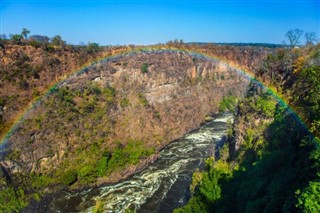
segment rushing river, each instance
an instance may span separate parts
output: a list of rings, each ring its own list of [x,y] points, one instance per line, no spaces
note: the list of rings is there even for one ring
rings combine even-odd
[[[62,192],[54,197],[49,206],[49,212],[92,212],[95,208],[97,202],[103,203],[104,208],[104,212],[124,212],[128,208],[141,212],[159,212],[163,213],[170,212],[175,208],[185,205],[190,197],[189,186],[191,182],[192,174],[197,168],[203,169],[204,165],[204,161],[207,157],[212,156],[217,145],[223,141],[227,132],[227,121],[232,118],[232,114],[219,114],[211,121],[205,124],[199,129],[170,144],[161,151],[158,159],[153,163],[141,172],[126,180],[117,184],[113,185],[104,186],[70,194],[66,192]]]

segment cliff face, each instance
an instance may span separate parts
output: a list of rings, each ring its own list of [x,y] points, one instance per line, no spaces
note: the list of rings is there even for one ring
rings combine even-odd
[[[169,51],[166,45],[162,51],[158,46],[156,50],[140,51],[98,63],[62,81],[60,79],[85,62],[129,50],[132,47],[106,48],[92,55],[86,55],[83,50],[70,47],[55,47],[49,51],[28,46],[6,47],[0,65],[4,75],[0,76],[0,134],[5,132],[15,116],[21,113],[34,98],[42,97],[32,109],[28,112],[6,143],[6,149],[0,163],[2,174],[0,178],[1,196],[16,205],[16,198],[20,203],[18,209],[25,207],[30,200],[39,198],[45,194],[65,188],[75,189],[95,184],[118,181],[141,169],[151,161],[156,159],[158,151],[170,142],[199,127],[207,115],[217,112],[220,100],[226,95],[243,96],[246,92],[249,81],[218,60],[211,60],[181,51]],[[251,67],[264,57],[266,52],[262,50],[255,59],[250,60],[251,50],[236,51],[232,49],[223,51],[224,47],[215,47],[216,55],[223,58],[235,59],[236,65],[242,56],[246,57],[239,65],[246,67]],[[200,52],[215,55],[210,48],[199,47]],[[183,49],[196,52],[198,47],[185,45]],[[11,192],[18,188],[24,196],[17,194],[12,199]],[[60,82],[50,90],[50,94],[43,96],[46,90],[56,82]],[[246,61],[252,62],[245,66]]]
[[[116,142],[125,147],[130,140],[143,141],[146,147],[153,147],[157,150],[169,142],[198,127],[203,122],[206,115],[217,111],[218,103],[224,95],[232,94],[241,97],[246,91],[248,80],[238,76],[219,62],[205,61],[184,53],[164,53],[142,53],[99,64],[89,69],[83,74],[69,78],[60,85],[57,93],[65,89],[77,95],[72,95],[72,109],[66,108],[67,113],[58,112],[61,108],[54,94],[45,98],[37,108],[28,114],[26,119],[21,125],[18,130],[10,139],[9,144],[11,152],[17,154],[14,159],[7,158],[4,164],[10,172],[20,172],[24,173],[35,172],[52,172],[62,168],[63,162],[72,162],[78,154],[77,148],[82,147],[84,152],[98,140],[102,138],[100,148],[114,149]],[[78,90],[84,92],[88,90],[88,84],[93,85],[101,90],[108,88],[114,90],[114,96],[110,106],[102,105],[106,100],[99,96],[95,97],[91,94],[85,97],[81,94],[77,94]],[[89,109],[89,113],[85,115],[83,104],[93,98],[98,98],[93,108],[100,106],[106,110],[97,118],[85,119],[86,116],[94,116],[93,109]],[[149,65],[145,73],[141,71],[141,66],[145,63]],[[81,134],[91,128],[95,133]],[[72,119],[68,116],[77,116]],[[85,144],[85,149],[81,146]]]

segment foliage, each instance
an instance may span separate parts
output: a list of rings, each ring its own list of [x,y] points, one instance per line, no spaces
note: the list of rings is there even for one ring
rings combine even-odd
[[[130,104],[130,102],[128,98],[123,98],[122,100],[121,98],[120,105],[123,109],[124,108],[128,107]]]
[[[13,44],[19,44],[17,45],[21,44],[21,39],[22,41],[23,37],[21,34],[14,34],[11,39],[13,39],[11,40],[15,43]]]
[[[65,45],[65,41],[63,41],[60,35],[57,35],[53,37],[51,41],[51,44],[55,46],[64,46]]]
[[[288,212],[297,211],[297,207],[306,212],[315,212],[319,211],[319,194],[320,186],[318,180],[320,173],[320,152],[318,148],[318,140],[308,135],[308,132],[301,126],[299,122],[289,109],[282,105],[275,102],[268,94],[263,93],[255,96],[249,96],[243,100],[239,109],[239,114],[246,117],[246,126],[243,137],[244,141],[234,162],[227,163],[227,157],[215,162],[208,160],[209,169],[201,174],[200,179],[198,174],[194,176],[192,187],[194,190],[193,196],[186,206],[175,210],[175,212],[196,212],[194,209],[198,211],[225,212]],[[272,122],[257,128],[253,124],[257,118],[262,119],[273,119]],[[240,164],[232,169],[231,165],[237,162]],[[198,183],[198,187],[194,187],[195,183]],[[204,208],[199,208],[199,206],[204,206]],[[251,126],[255,128],[247,128]]]
[[[103,201],[97,200],[96,203],[95,207],[93,211],[93,213],[103,213],[104,211],[104,205]]]
[[[313,181],[309,183],[308,187],[305,188],[302,193],[299,189],[296,193],[298,196],[298,200],[297,207],[301,208],[303,211],[304,212],[320,212],[320,183],[319,181],[313,182]]]
[[[229,111],[234,112],[236,104],[237,104],[237,97],[230,95],[229,96],[223,97],[222,101],[219,104],[219,110],[220,112],[224,112]]]
[[[274,114],[275,110],[275,103],[270,95],[266,94],[262,95],[264,96],[258,96],[258,98],[256,100],[256,109],[255,107],[256,112],[257,112],[263,115],[268,118],[272,118]]]
[[[320,125],[319,126],[320,118],[320,66],[311,66],[304,69],[299,73],[299,77],[297,81],[295,90],[296,96],[295,101],[301,105],[305,106],[302,109],[308,120],[311,124],[311,131],[316,133],[319,129]]]
[[[88,43],[88,44],[85,48],[86,53],[89,54],[95,53],[100,51],[101,49],[101,48],[98,43]]]
[[[77,181],[77,171],[73,169],[71,169],[67,171],[61,176],[61,182],[66,185],[71,185]]]
[[[218,186],[218,181],[219,177],[217,172],[210,171],[209,173],[205,173],[203,174],[201,183],[199,189],[200,194],[204,196],[207,202],[211,203],[215,201],[221,197],[221,189],[219,185]]]
[[[143,63],[141,67],[141,72],[144,73],[148,73],[148,64],[147,63]]]
[[[110,153],[103,155],[99,161],[98,160],[97,167],[97,175],[100,177],[104,176],[106,174],[108,167],[108,162],[110,157],[109,154]]]
[[[196,188],[200,183],[202,179],[202,174],[198,169],[193,173],[192,178],[192,182],[190,186],[190,190],[193,195],[196,191]]]
[[[27,202],[25,200],[26,195],[25,194],[24,190],[20,187],[16,188],[12,187],[7,187],[7,188],[0,190],[0,210],[3,212],[20,212],[20,208],[21,209],[27,206]]]
[[[30,30],[26,29],[28,28],[23,28],[21,34],[24,38],[24,39],[28,39],[27,38],[30,33]]]
[[[119,169],[124,167],[128,165],[132,165],[137,164],[140,160],[141,159],[146,157],[154,153],[154,148],[150,148],[146,147],[145,146],[142,141],[129,140],[127,145],[125,147],[119,146],[114,150],[109,161],[108,162],[108,172],[110,172],[116,169]]]
[[[201,213],[212,212],[209,210],[211,210],[209,206],[200,198],[202,197],[195,196],[191,198],[186,206],[179,208],[176,209],[172,212],[175,213]]]

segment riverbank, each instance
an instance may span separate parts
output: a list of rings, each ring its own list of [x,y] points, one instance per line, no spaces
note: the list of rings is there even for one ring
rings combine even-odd
[[[73,192],[64,192],[53,195],[52,200],[47,209],[47,212],[55,212],[53,211],[67,212],[90,211],[94,209],[97,201],[104,204],[104,210],[120,211],[126,209],[138,209],[139,206],[147,203],[147,209],[155,209],[159,208],[162,198],[176,192],[170,192],[171,187],[176,188],[175,183],[183,182],[182,185],[188,185],[191,179],[192,173],[195,169],[204,164],[204,159],[206,159],[210,153],[208,147],[210,148],[226,134],[227,128],[226,123],[218,118],[214,121],[206,123],[197,130],[190,133],[166,146],[159,154],[157,159],[153,163],[145,164],[146,168],[139,167],[143,170],[136,173],[125,180],[112,185],[105,185],[85,190]],[[182,187],[183,191],[179,191],[179,196],[186,197],[185,187]],[[179,205],[179,198],[174,206]],[[176,193],[174,196],[178,196]]]
[[[49,202],[50,203],[53,197],[63,192],[67,194],[72,194],[79,193],[82,191],[95,188],[116,184],[127,180],[137,174],[141,172],[151,164],[155,162],[159,158],[159,153],[171,144],[181,139],[180,138],[170,142],[166,145],[161,146],[156,153],[146,158],[141,160],[138,165],[131,165],[124,169],[117,172],[112,173],[109,177],[104,177],[98,178],[96,183],[77,189],[72,189],[64,188],[54,193],[50,193],[45,195],[40,201],[32,200],[30,203],[22,212],[28,213],[48,211]],[[203,126],[211,122],[215,119],[219,117],[219,113],[212,113],[207,116],[205,120],[199,127],[188,132],[185,135],[191,134],[199,130]]]

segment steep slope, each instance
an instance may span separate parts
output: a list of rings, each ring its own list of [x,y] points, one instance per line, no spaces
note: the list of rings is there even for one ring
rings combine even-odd
[[[1,200],[5,200],[7,205],[1,207],[8,211],[16,210],[26,205],[30,199],[38,200],[44,194],[68,187],[73,189],[90,185],[117,181],[134,173],[156,157],[157,151],[171,141],[196,128],[204,121],[205,116],[218,110],[218,104],[224,95],[244,96],[249,81],[218,61],[208,61],[183,52],[152,51],[138,53],[99,63],[79,74],[71,77],[63,81],[51,90],[51,94],[46,96],[26,115],[24,120],[10,138],[7,144],[7,154],[1,162],[1,167],[3,171]]]
[[[208,167],[205,171],[194,174],[192,189],[193,189],[193,197],[185,207],[175,210],[175,212],[205,212],[209,211],[222,212],[320,212],[319,194],[320,190],[319,183],[319,155],[319,130],[318,126],[319,112],[319,54],[320,48],[319,44],[315,46],[310,46],[294,49],[279,50],[273,54],[270,54],[258,70],[257,77],[270,84],[270,88],[277,92],[281,97],[291,105],[291,109],[281,101],[274,99],[271,92],[253,84],[249,90],[247,96],[239,104],[234,125],[230,128],[229,141],[220,151],[220,159],[208,159]]]
[[[29,45],[18,45],[4,44],[1,52],[0,50],[0,69],[1,73],[0,78],[0,137],[2,137],[10,128],[15,121],[16,117],[22,113],[26,107],[28,105],[35,99],[41,97],[48,88],[62,79],[72,71],[97,58],[104,57],[128,48],[125,47],[119,47],[101,48],[91,52],[87,47],[76,46],[51,46],[45,45],[40,47],[36,47]]]

